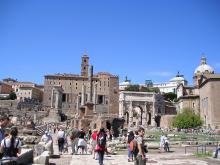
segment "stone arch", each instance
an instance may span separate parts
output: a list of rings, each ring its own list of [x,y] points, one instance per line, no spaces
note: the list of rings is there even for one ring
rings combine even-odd
[[[142,125],[143,121],[143,108],[140,106],[134,106],[133,111],[133,117],[136,117],[136,125]]]
[[[111,130],[112,125],[111,124],[109,120],[107,120],[106,123],[106,128],[109,130]]]
[[[150,125],[151,125],[151,121],[152,115],[149,111],[147,115],[148,115],[148,117],[147,124]]]
[[[155,116],[155,120],[157,128],[158,127],[160,127],[160,124],[161,116],[157,115],[159,116]]]
[[[129,122],[129,112],[126,111],[124,114],[125,118],[125,122],[128,126]]]

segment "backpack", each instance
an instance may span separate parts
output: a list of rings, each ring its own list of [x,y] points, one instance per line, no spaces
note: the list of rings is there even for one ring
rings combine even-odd
[[[4,144],[4,149],[3,154],[6,158],[7,156],[12,157],[17,157],[18,150],[18,146],[20,141],[18,138],[16,145],[14,149],[12,151],[10,147],[6,147],[6,140],[5,139],[3,140]],[[10,144],[13,145],[15,144]]]
[[[75,141],[76,135],[74,133],[71,133],[70,139],[73,141],[74,139]]]
[[[101,133],[98,137],[98,145],[101,147],[105,147],[106,143],[106,137],[104,133]]]
[[[137,155],[139,151],[138,148],[137,142],[134,138],[130,143],[130,150],[134,155],[135,157]]]

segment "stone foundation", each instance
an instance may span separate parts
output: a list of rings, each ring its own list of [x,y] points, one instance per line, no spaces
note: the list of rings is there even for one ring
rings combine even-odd
[[[177,115],[163,115],[162,117],[161,115],[160,126],[160,127],[165,128],[172,128],[172,119]]]

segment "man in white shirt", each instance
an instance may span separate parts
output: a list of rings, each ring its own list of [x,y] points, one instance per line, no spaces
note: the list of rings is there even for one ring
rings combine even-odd
[[[160,141],[160,151],[161,153],[164,145],[164,137],[166,136],[162,135],[161,134]]]

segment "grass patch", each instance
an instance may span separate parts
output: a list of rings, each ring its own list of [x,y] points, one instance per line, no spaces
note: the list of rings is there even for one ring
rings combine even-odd
[[[194,153],[195,156],[199,158],[203,158],[212,157],[212,153],[210,152],[205,152],[207,153],[203,152],[204,153],[200,152],[198,153]]]

